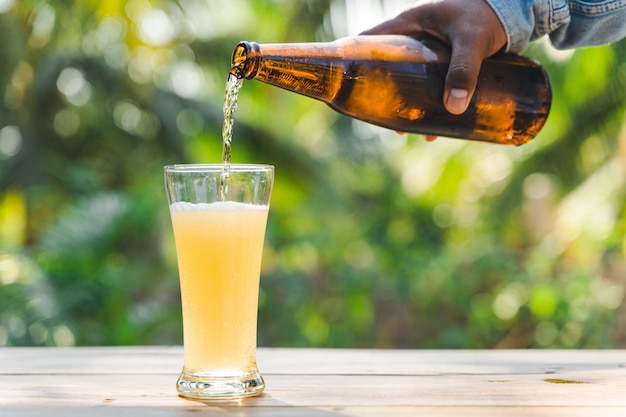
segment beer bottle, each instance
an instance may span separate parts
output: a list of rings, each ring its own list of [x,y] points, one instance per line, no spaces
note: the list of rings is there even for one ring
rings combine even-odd
[[[418,39],[401,35],[368,35],[341,39],[325,43],[259,44],[252,42],[240,42],[233,52],[231,74],[239,78],[254,79],[320,100],[342,114],[373,124],[398,131],[516,145],[528,142],[538,134],[547,119],[551,103],[551,89],[549,79],[544,69],[534,61],[518,55],[502,53],[483,61],[475,92],[467,110],[461,115],[450,114],[443,105],[444,82],[450,58],[449,48],[441,42],[431,39]]]

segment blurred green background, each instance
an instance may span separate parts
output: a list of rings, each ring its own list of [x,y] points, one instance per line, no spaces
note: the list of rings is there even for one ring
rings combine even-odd
[[[274,164],[277,172],[264,254],[259,313],[259,346],[290,346],[454,348],[511,347],[626,347],[626,117],[626,42],[603,47],[558,52],[541,40],[525,52],[545,65],[553,82],[554,98],[550,120],[536,141],[521,147],[508,147],[443,138],[428,144],[418,135],[403,136],[340,116],[321,103],[254,81],[244,82],[235,121],[232,161]],[[118,345],[182,343],[181,314],[174,244],[163,186],[163,164],[220,161],[223,93],[232,51],[239,41],[275,42],[324,41],[355,34],[398,12],[403,1],[309,0],[50,1],[36,0],[0,0],[0,345]]]

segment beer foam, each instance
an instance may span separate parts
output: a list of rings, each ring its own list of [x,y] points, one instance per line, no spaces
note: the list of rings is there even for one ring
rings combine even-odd
[[[268,205],[258,205],[246,203],[229,201],[218,201],[220,202],[204,203],[177,202],[170,204],[170,211],[183,211],[206,210],[232,211],[235,210],[268,210]]]

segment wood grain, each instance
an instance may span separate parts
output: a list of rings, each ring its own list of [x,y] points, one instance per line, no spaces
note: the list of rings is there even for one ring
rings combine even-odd
[[[0,416],[68,416],[81,415],[188,416],[189,412],[204,411],[217,415],[258,416],[429,416],[503,415],[510,416],[626,416],[626,351],[553,350],[390,350],[296,349],[259,348],[258,362],[267,384],[266,392],[261,396],[240,401],[191,401],[177,397],[174,384],[182,363],[182,349],[178,347],[96,347],[92,348],[0,348]]]

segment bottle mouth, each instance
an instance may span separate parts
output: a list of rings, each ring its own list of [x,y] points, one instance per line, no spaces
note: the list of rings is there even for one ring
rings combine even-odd
[[[231,67],[230,74],[240,79],[244,78],[249,79],[253,78],[256,73],[256,66],[255,64],[257,60],[251,58],[260,50],[257,44],[253,42],[242,41],[234,49],[231,60]]]

